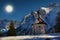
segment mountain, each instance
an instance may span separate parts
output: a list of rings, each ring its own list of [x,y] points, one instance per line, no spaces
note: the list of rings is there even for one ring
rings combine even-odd
[[[32,24],[34,24],[36,20],[34,16],[33,17],[34,14],[39,11],[41,16],[40,16],[42,20],[43,18],[43,21],[47,24],[45,28],[46,32],[49,33],[50,31],[49,30],[55,26],[57,21],[56,18],[57,20],[58,12],[60,12],[60,8],[59,4],[53,3],[55,4],[52,4],[43,8],[41,8],[37,11],[36,12],[32,12],[32,13],[25,16],[22,21],[20,25],[20,28],[17,29],[20,31],[17,31],[17,34],[22,35],[20,34],[24,35],[22,34],[24,31],[24,29],[27,34],[31,29],[32,28]],[[50,10],[47,12],[45,11]],[[60,15],[59,14],[59,16],[60,16]],[[26,33],[24,33],[24,34],[25,34]],[[33,15],[32,15],[32,14],[33,14]]]
[[[54,6],[51,6],[47,7],[51,9],[51,10],[47,15],[47,17],[45,19],[48,24],[46,28],[46,31],[49,32],[49,29],[53,27],[55,24],[56,26],[57,19],[56,21],[58,14],[59,11],[60,13],[60,5],[55,3],[56,4],[51,4]]]
[[[37,20],[36,18],[37,18],[37,13],[39,13],[39,17],[47,24],[45,28],[45,31],[48,33],[51,32],[49,30],[55,26],[57,21],[56,21],[56,19],[58,15],[58,12],[60,12],[59,8],[60,9],[59,5],[55,3],[55,4],[52,4],[48,6],[42,7],[39,9],[40,10],[34,11],[29,14],[28,14],[25,16],[24,17],[21,22],[18,22],[18,21],[14,21],[16,31],[17,35],[32,35],[32,33],[29,34],[29,32],[31,32],[33,23],[34,24],[39,21],[36,21]],[[3,26],[4,25],[5,26],[7,23],[9,24],[9,21],[5,21],[5,20],[1,21],[2,23],[4,23],[3,21],[8,22],[4,24],[1,24]],[[4,32],[3,34],[6,34],[7,32]],[[59,15],[60,16],[60,15]],[[1,26],[0,26],[1,27]],[[4,27],[3,27],[4,28]]]

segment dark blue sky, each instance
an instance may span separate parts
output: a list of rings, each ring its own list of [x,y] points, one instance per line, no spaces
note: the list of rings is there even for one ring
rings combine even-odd
[[[60,0],[0,0],[0,19],[7,19],[12,20],[10,19],[15,20],[21,21],[26,14],[31,13],[31,11],[33,11],[34,9],[34,11],[38,10],[41,6],[45,6],[49,4],[51,2],[55,3],[53,2],[59,3],[60,1]],[[12,13],[10,13],[10,14],[5,11],[5,6],[7,5],[12,5],[14,9]]]

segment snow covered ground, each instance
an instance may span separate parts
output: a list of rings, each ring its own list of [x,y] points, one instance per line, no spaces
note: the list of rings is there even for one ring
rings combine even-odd
[[[55,36],[47,35],[34,35],[36,36],[32,35],[27,35],[25,36],[15,36],[5,37],[1,37],[0,40],[46,40],[47,38],[54,39],[58,40],[59,36]]]

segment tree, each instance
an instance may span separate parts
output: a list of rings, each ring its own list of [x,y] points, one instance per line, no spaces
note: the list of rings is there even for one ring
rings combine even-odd
[[[16,36],[17,34],[16,35],[16,30],[15,30],[13,21],[11,21],[9,26],[9,30],[7,36]]]
[[[2,35],[1,29],[0,28],[0,38]]]
[[[55,30],[55,33],[60,33],[60,12],[57,13],[56,21],[56,25],[52,28],[50,29],[51,33],[54,33]]]
[[[55,30],[57,33],[60,33],[60,12],[58,12],[57,17],[57,21],[56,25]]]

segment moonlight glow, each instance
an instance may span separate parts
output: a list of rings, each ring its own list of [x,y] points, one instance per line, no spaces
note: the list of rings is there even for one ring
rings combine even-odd
[[[13,6],[9,5],[8,4],[5,8],[6,12],[8,12],[9,13],[13,11]]]

